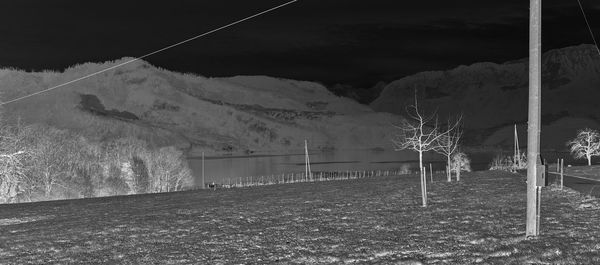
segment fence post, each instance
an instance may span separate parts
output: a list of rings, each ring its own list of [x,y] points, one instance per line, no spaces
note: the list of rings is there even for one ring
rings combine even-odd
[[[563,187],[563,183],[564,169],[564,159],[561,159],[560,164],[560,170],[561,184],[560,186],[562,191]]]
[[[422,193],[423,207],[427,207],[427,194],[426,177],[426,167],[423,167],[422,170],[422,175],[421,179],[422,183]]]
[[[432,165],[433,164],[429,163],[430,169],[430,175],[431,181],[433,184],[433,174]]]

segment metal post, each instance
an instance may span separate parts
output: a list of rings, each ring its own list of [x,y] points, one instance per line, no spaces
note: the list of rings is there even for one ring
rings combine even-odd
[[[540,146],[540,131],[541,91],[541,10],[542,0],[530,0],[530,27],[529,84],[529,95],[527,156],[528,160],[527,171],[527,202],[526,225],[526,237],[539,236],[539,224],[536,215],[537,215],[538,201],[536,182],[537,174],[536,169]]]

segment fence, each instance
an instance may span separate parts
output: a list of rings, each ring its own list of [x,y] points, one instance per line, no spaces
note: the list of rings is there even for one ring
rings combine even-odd
[[[305,172],[297,173],[288,173],[273,175],[253,176],[230,178],[224,178],[223,183],[207,183],[206,188],[238,188],[259,186],[281,184],[300,183],[311,182],[332,181],[358,179],[401,175],[418,174],[418,171],[413,171],[406,169],[390,169],[388,170],[336,171],[315,171],[311,172],[307,175]],[[434,173],[445,173],[445,171],[434,171]]]

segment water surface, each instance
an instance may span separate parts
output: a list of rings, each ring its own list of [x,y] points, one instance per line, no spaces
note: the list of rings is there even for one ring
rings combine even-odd
[[[205,158],[204,170],[205,174],[205,182],[226,183],[231,180],[252,176],[255,177],[305,172],[305,154],[290,154],[288,155],[263,156],[221,157],[209,157]],[[416,152],[408,151],[397,151],[387,150],[383,151],[363,150],[339,150],[331,152],[310,153],[311,171],[341,171],[386,170],[396,169],[418,171],[418,156]],[[443,170],[445,166],[445,159],[440,155],[433,153],[425,153],[423,162],[428,166],[430,162],[434,170]],[[472,166],[474,170],[480,170],[485,168],[491,159],[492,155],[484,154],[478,154],[472,157]],[[193,158],[189,161],[197,183],[200,183],[202,172],[202,163],[200,158]]]

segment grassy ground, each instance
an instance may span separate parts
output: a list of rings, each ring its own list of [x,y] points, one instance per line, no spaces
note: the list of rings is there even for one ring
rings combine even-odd
[[[201,263],[218,264],[256,264],[273,263],[296,264],[327,263],[392,264],[467,264],[600,264],[600,204],[596,199],[586,198],[570,190],[560,191],[551,187],[543,190],[541,237],[524,241],[525,219],[525,184],[523,176],[504,172],[487,171],[463,174],[461,183],[448,183],[440,181],[430,185],[430,208],[420,208],[419,181],[416,175],[327,182],[278,185],[241,189],[190,192],[0,206],[0,264],[92,263],[157,264]]]

